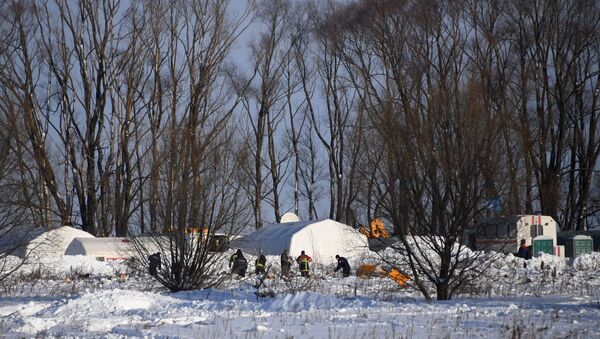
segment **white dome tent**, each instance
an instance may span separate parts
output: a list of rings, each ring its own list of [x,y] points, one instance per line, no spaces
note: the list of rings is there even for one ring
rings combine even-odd
[[[368,249],[367,238],[356,230],[349,226],[330,219],[316,221],[291,222],[267,225],[254,232],[232,242],[231,247],[241,249],[245,252],[256,255],[260,252],[266,255],[280,255],[286,248],[290,256],[297,257],[303,249],[307,254],[312,257],[314,262],[322,264],[331,264],[336,262],[335,255],[337,254],[349,258],[361,257]]]
[[[59,256],[64,255],[67,248],[74,238],[96,238],[87,232],[67,226],[63,226],[56,228],[47,230],[42,227],[28,230],[23,234],[13,236],[12,239],[20,244],[12,254],[22,258],[28,257],[34,260],[43,256]],[[1,247],[8,247],[6,246],[0,246]]]
[[[125,237],[82,238],[74,238],[66,250],[64,255],[80,255],[94,257],[99,260],[125,260],[137,257],[143,254],[149,254],[157,252],[167,253],[169,248],[169,236],[138,236],[133,239]],[[139,246],[143,246],[143,250],[139,251]]]
[[[287,223],[298,222],[300,221],[299,217],[295,214],[291,212],[287,212],[289,213],[285,213],[281,218],[281,223]]]
[[[101,260],[113,260],[128,259],[134,256],[135,252],[135,249],[128,238],[120,237],[111,237],[109,238],[75,238],[70,244],[66,250],[64,255],[81,255],[94,257]]]

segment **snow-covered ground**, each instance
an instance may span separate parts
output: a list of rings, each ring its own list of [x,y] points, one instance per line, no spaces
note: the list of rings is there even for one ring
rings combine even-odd
[[[260,337],[275,338],[306,337],[320,338],[455,337],[496,338],[541,337],[600,338],[600,253],[593,253],[572,261],[550,256],[532,259],[524,269],[522,260],[511,255],[502,258],[489,269],[488,277],[450,301],[428,303],[414,290],[399,287],[387,278],[362,279],[354,277],[344,279],[331,274],[331,267],[319,267],[310,281],[299,277],[287,282],[275,277],[267,280],[265,289],[274,293],[275,297],[258,298],[253,287],[256,278],[251,275],[242,280],[232,279],[220,289],[173,293],[165,291],[145,274],[137,274],[123,262],[100,262],[81,256],[48,257],[37,263],[23,266],[11,280],[3,282],[0,291],[0,337],[180,337],[185,338]],[[268,257],[275,273],[278,269],[276,257]],[[120,273],[126,273],[126,279],[119,279]]]

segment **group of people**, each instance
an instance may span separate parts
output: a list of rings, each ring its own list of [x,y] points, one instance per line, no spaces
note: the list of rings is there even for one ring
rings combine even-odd
[[[243,254],[239,248],[230,258],[229,264],[232,274],[236,274],[242,277],[246,275],[248,264]],[[298,265],[302,277],[310,277],[310,263],[312,262],[312,258],[303,251],[301,253],[295,260]],[[284,250],[280,256],[280,260],[282,276],[287,277],[291,276],[292,258],[288,255],[288,251]],[[342,270],[343,277],[349,277],[351,268],[346,258],[336,255],[336,259],[338,263],[334,271],[335,272]],[[266,273],[266,257],[261,253],[255,261],[255,273],[258,275]]]
[[[248,263],[241,250],[239,249],[230,257],[229,266],[232,274],[236,274],[242,277],[245,277],[248,265]],[[301,251],[301,254],[295,260],[299,266],[299,270],[302,277],[310,277],[310,264],[313,259],[304,252],[306,251]],[[288,277],[291,275],[292,259],[288,254],[288,250],[284,250],[281,255],[281,272],[284,277]],[[161,267],[161,260],[160,253],[156,252],[148,257],[150,275],[156,276]],[[334,271],[335,272],[342,270],[343,277],[349,277],[351,268],[346,258],[336,255],[335,257],[338,263]],[[255,261],[255,272],[258,276],[266,273],[266,259],[265,255],[261,253]]]

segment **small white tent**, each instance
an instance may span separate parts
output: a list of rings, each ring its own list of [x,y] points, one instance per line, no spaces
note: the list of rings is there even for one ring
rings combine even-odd
[[[281,218],[281,223],[285,223],[298,222],[300,221],[299,217],[295,214],[291,212],[287,212],[289,213],[285,213]]]
[[[135,252],[135,250],[128,238],[120,237],[112,237],[108,238],[75,238],[66,249],[65,255],[82,255],[95,257],[95,258],[104,260],[127,259],[131,258]]]
[[[84,231],[67,226],[47,230],[41,227],[19,232],[18,230],[11,238],[15,243],[16,250],[10,254],[24,258],[27,257],[34,259],[44,256],[57,256],[64,255],[66,249],[74,238],[94,238],[94,236]]]
[[[314,262],[325,264],[336,263],[335,254],[350,258],[361,257],[368,249],[367,238],[356,230],[349,226],[329,219],[325,220],[317,221],[291,222],[279,224],[271,224],[261,228],[254,232],[232,242],[231,247],[241,249],[245,252],[256,255],[261,252],[266,255],[280,255],[286,248],[290,256],[297,257],[303,249],[307,254],[312,257]]]
[[[66,250],[64,255],[81,255],[90,256],[102,260],[130,259],[138,256],[142,254],[151,254],[156,252],[160,252],[164,254],[169,252],[170,248],[169,236],[164,235],[158,236],[138,236],[133,239],[124,237],[83,238],[74,238]]]

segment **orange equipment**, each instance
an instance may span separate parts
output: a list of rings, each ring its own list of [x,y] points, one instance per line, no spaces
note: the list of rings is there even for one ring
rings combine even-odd
[[[387,277],[391,279],[396,282],[400,286],[404,286],[413,276],[403,274],[398,269],[392,268],[389,272],[385,270],[381,267],[377,265],[369,264],[365,264],[358,267],[356,271],[356,275],[360,278],[367,279],[371,277]]]
[[[389,237],[389,233],[385,228],[385,226],[383,222],[378,218],[376,218],[371,221],[370,226],[370,230],[363,226],[359,226],[359,232],[368,237],[369,238],[385,238]]]
[[[411,276],[402,274],[401,272],[394,268],[393,267],[387,275],[390,279],[394,280],[399,286],[404,286],[406,282],[408,282],[411,278]]]
[[[381,266],[370,264],[366,264],[359,266],[356,271],[356,275],[360,278],[365,279],[367,279],[371,277],[382,277],[387,275],[387,272],[380,267]]]

